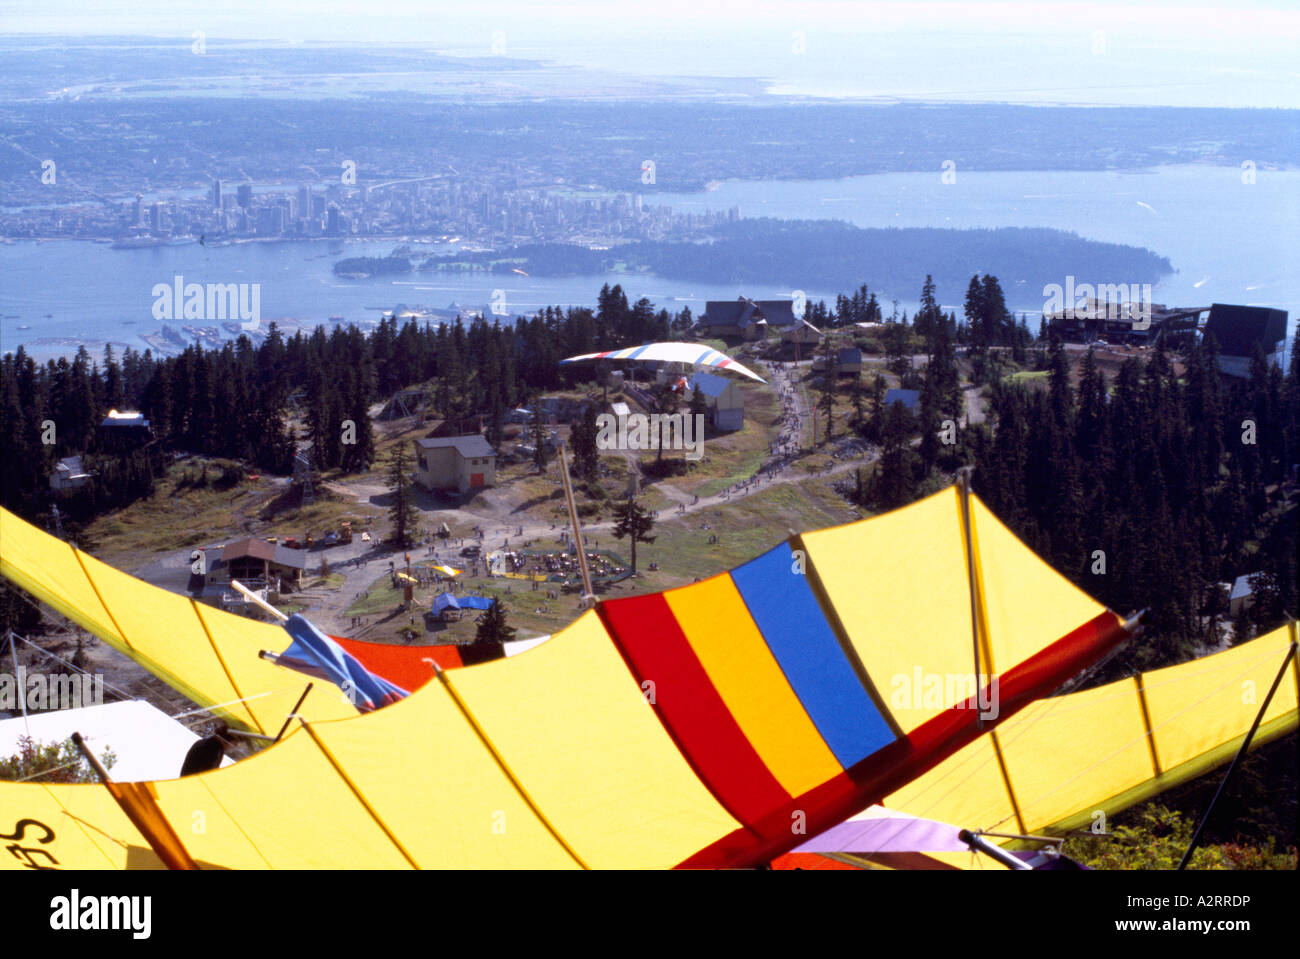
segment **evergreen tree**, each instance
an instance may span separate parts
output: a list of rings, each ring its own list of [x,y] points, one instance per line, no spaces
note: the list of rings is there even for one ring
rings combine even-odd
[[[984,301],[985,292],[978,275],[974,275],[969,283],[964,302],[964,314],[966,323],[970,333],[970,344],[972,352],[981,356],[989,345],[984,317],[986,312]]]
[[[922,477],[927,476],[935,465],[939,454],[939,435],[940,420],[934,405],[933,395],[926,387],[928,381],[923,382],[919,397],[920,454]]]
[[[475,639],[475,643],[505,643],[514,639],[516,629],[507,625],[506,616],[499,600],[494,599],[477,625]]]
[[[653,543],[656,537],[649,535],[654,526],[654,520],[650,512],[640,507],[634,498],[630,498],[614,506],[615,525],[612,532],[616,539],[628,538],[630,542],[632,573],[637,571],[637,542]]]
[[[939,329],[946,324],[937,303],[934,284],[931,276],[927,273],[921,296],[921,307],[914,320],[915,331],[922,339],[927,356],[927,363],[933,362],[936,349],[936,339]]]
[[[390,455],[388,474],[388,488],[393,500],[388,510],[392,525],[391,541],[399,548],[407,548],[413,544],[419,526],[419,516],[409,471],[410,466],[405,443],[397,442]]]
[[[539,473],[544,473],[548,462],[548,453],[546,445],[547,437],[539,404],[535,401],[533,405],[532,436],[534,448],[533,457],[534,465]]]
[[[861,375],[853,377],[850,384],[850,397],[854,412],[853,426],[860,429],[864,421],[864,399],[866,395]]]
[[[708,407],[706,398],[697,384],[692,391],[689,409],[691,415],[696,416],[703,415],[707,416]]]
[[[901,403],[890,403],[883,414],[883,423],[881,429],[881,454],[877,471],[869,489],[870,500],[881,510],[890,510],[906,504],[911,499],[915,488],[914,469],[915,455],[911,449],[910,443],[914,428],[914,420]]]
[[[583,410],[582,417],[571,427],[570,440],[572,448],[575,472],[578,477],[588,482],[596,481],[598,474],[598,458],[599,454],[597,443],[599,431],[595,404],[588,404]]]
[[[367,470],[373,462],[376,454],[373,427],[369,413],[367,399],[361,375],[350,375],[347,404],[348,418],[351,422],[352,443],[342,444],[340,465],[346,472],[361,472]]]
[[[833,439],[834,423],[834,403],[836,387],[836,375],[832,367],[826,373],[822,381],[822,389],[818,407],[825,424],[824,441],[828,442]]]

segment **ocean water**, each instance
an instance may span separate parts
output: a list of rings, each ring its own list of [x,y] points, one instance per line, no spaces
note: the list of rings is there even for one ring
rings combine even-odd
[[[886,174],[820,181],[729,181],[706,193],[661,195],[655,199],[684,212],[717,211],[739,206],[742,216],[844,220],[863,227],[944,227],[948,228],[1049,227],[1074,232],[1089,239],[1144,247],[1168,258],[1176,271],[1153,289],[1154,302],[1190,306],[1221,302],[1278,307],[1300,315],[1300,170],[1254,170],[1254,183],[1245,183],[1240,166],[1179,165],[1132,171],[965,172],[958,166],[947,184],[939,172]],[[963,291],[939,291],[944,302],[958,302]],[[901,291],[913,298],[918,291]]]
[[[1176,271],[1153,289],[1154,302],[1195,307],[1218,301],[1273,306],[1289,310],[1293,326],[1300,309],[1300,171],[1255,170],[1254,183],[1244,183],[1240,167],[1183,164],[1140,171],[1072,172],[985,172],[957,170],[951,184],[935,174],[884,174],[829,181],[729,181],[706,193],[649,195],[646,200],[693,213],[739,206],[742,216],[842,219],[865,227],[1055,227],[1092,239],[1143,246],[1169,258]],[[438,276],[422,274],[354,280],[335,277],[331,266],[343,256],[388,254],[402,241],[341,241],[337,239],[113,249],[109,244],[69,240],[0,242],[0,352],[43,339],[111,341],[145,347],[138,335],[156,330],[154,287],[184,277],[185,282],[259,284],[261,320],[288,319],[309,326],[337,315],[349,322],[372,320],[399,303],[445,309],[454,303],[473,311],[496,306],[513,316],[549,305],[593,305],[602,283],[621,283],[632,301],[642,296],[673,312],[688,304],[698,314],[708,299],[789,297],[793,291],[781,287],[708,284],[642,275],[615,274],[553,278],[472,274]],[[863,279],[875,289],[888,313],[891,298],[913,313],[927,264],[918,263],[916,289],[877,289],[865,263]],[[940,303],[959,310],[964,290],[939,290]],[[807,289],[809,299],[832,298],[839,291]],[[49,345],[29,348],[38,356],[67,350]],[[440,252],[436,245],[411,243],[412,251]]]
[[[55,355],[76,350],[40,342],[54,339],[108,341],[146,348],[139,335],[157,330],[165,322],[176,330],[187,323],[222,326],[210,320],[157,320],[153,314],[156,284],[174,285],[177,275],[186,283],[258,284],[261,326],[278,319],[310,326],[335,316],[364,325],[399,304],[446,309],[457,303],[463,310],[513,315],[530,313],[547,306],[594,306],[602,284],[621,284],[632,302],[643,296],[674,313],[689,304],[693,312],[701,312],[707,299],[733,299],[742,293],[764,299],[790,298],[791,289],[668,281],[653,276],[617,274],[554,278],[483,274],[411,274],[354,280],[335,276],[332,265],[343,257],[386,255],[404,243],[395,240],[358,242],[320,241],[257,242],[219,246],[187,245],[114,250],[109,244],[70,240],[43,241],[20,241],[0,246],[0,352],[26,343],[33,356]],[[437,252],[435,245],[409,244],[413,251]],[[807,291],[813,296],[834,296],[832,292]]]

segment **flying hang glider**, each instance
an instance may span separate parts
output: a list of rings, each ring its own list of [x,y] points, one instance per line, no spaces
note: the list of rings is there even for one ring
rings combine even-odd
[[[768,863],[813,836],[898,792],[1059,686],[1124,640],[1134,628],[1059,576],[1010,533],[964,486],[947,489],[889,514],[792,538],[729,572],[666,592],[602,601],[548,641],[520,655],[444,672],[403,699],[363,716],[348,704],[341,719],[338,689],[297,709],[301,724],[277,743],[229,768],[141,786],[0,783],[0,809],[45,826],[44,851],[64,866],[91,868],[200,863],[242,868],[438,867],[549,868],[743,867]],[[208,705],[234,699],[276,729],[292,705],[272,717],[259,705],[279,689],[297,697],[302,674],[257,659],[266,637],[242,635],[244,628],[277,629],[199,606],[112,569],[0,511],[0,572]],[[947,700],[907,686],[917,670],[923,676],[970,676],[971,685]],[[195,807],[209,811],[202,835],[166,825],[187,821]],[[310,796],[310,804],[287,807],[271,797]],[[428,809],[448,811],[430,829]],[[505,834],[490,827],[505,816]]]
[[[675,342],[657,342],[611,351],[581,355],[563,359],[560,363],[572,363],[606,359],[680,363],[689,365],[711,367],[735,372],[761,383],[766,383],[762,378],[735,360],[712,348],[697,343]]]

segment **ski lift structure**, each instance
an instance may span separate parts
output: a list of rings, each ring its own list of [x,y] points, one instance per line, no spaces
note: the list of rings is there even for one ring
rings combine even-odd
[[[384,421],[389,421],[416,416],[428,399],[428,391],[423,388],[404,388],[395,392],[386,407],[383,417]]]
[[[296,452],[294,462],[294,470],[291,483],[295,485],[301,484],[303,505],[309,505],[314,503],[314,491],[312,483],[312,465],[309,451],[311,447],[303,447]]]

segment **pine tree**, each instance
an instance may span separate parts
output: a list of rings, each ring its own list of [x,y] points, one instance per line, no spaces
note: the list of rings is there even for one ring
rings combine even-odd
[[[614,510],[615,522],[613,534],[619,541],[627,537],[630,541],[632,573],[637,571],[637,542],[653,543],[656,537],[648,535],[654,526],[654,520],[649,511],[639,507],[634,498],[630,498],[616,505]]]
[[[981,356],[989,345],[986,324],[984,323],[985,307],[984,299],[985,291],[977,273],[969,282],[964,302],[964,313],[965,321],[970,332],[970,344],[972,352]]]
[[[534,446],[533,461],[538,473],[544,473],[548,462],[548,453],[546,445],[547,435],[546,433],[539,401],[534,401],[533,406],[533,415],[532,438]]]
[[[690,413],[694,416],[707,415],[708,408],[706,399],[700,387],[697,384],[692,391],[689,409]]]
[[[114,357],[111,343],[105,345],[104,356],[104,392],[103,403],[106,407],[120,410],[126,405],[121,370]]]
[[[938,306],[935,294],[935,287],[931,275],[927,274],[921,296],[921,307],[915,318],[914,325],[916,332],[922,339],[927,355],[927,362],[933,362],[936,349],[936,337],[945,320]]]
[[[988,273],[983,276],[982,307],[982,319],[986,328],[985,341],[990,345],[1005,345],[1011,341],[1014,335],[1015,324],[1013,316],[1007,308],[1004,295],[997,278]]]
[[[922,477],[927,477],[935,465],[939,455],[939,418],[932,404],[932,398],[923,390],[919,398],[920,456]]]
[[[571,427],[570,440],[573,454],[575,475],[588,482],[594,481],[598,474],[598,452],[597,443],[599,431],[595,404],[588,404],[584,409],[581,418]]]
[[[475,639],[476,643],[495,643],[502,644],[510,641],[515,637],[516,629],[507,625],[506,616],[499,600],[494,599],[477,625]]]
[[[834,422],[834,403],[836,384],[836,375],[833,367],[826,372],[822,385],[822,393],[818,405],[819,410],[823,417],[825,424],[824,440],[828,442],[833,438]]]
[[[389,491],[392,497],[389,513],[392,524],[391,540],[399,548],[407,548],[414,542],[420,522],[409,472],[409,463],[405,443],[399,441],[393,448],[389,461],[388,480]]]
[[[861,376],[854,376],[850,385],[850,396],[854,412],[854,419],[853,424],[856,428],[860,428],[864,421],[864,401],[866,393]]]
[[[910,442],[914,427],[914,420],[901,403],[890,403],[884,412],[881,430],[881,454],[877,471],[870,488],[871,499],[883,510],[893,509],[908,503],[914,494],[915,485],[914,472],[915,455],[911,449]]]
[[[365,393],[359,377],[352,377],[349,392],[347,419],[351,421],[353,443],[342,444],[341,467],[348,472],[362,472],[369,468],[376,456],[373,427],[370,417]]]

